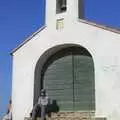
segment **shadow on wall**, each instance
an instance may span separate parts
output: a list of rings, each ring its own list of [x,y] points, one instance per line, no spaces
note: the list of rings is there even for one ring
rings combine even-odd
[[[52,100],[52,105],[49,101],[49,103],[46,108],[45,112],[45,116],[46,115],[49,117],[51,117],[51,113],[55,113],[59,112],[59,107],[56,100]],[[41,117],[41,106],[37,105],[35,108],[35,118],[40,117]],[[32,111],[30,114],[31,118],[32,116]]]
[[[56,100],[54,100],[53,99],[52,104],[48,104],[46,110],[46,114],[50,117],[51,117],[51,113],[55,113],[59,112],[59,107]]]

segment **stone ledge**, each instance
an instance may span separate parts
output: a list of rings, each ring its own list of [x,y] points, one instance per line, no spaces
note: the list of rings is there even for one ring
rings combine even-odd
[[[95,120],[107,120],[107,118],[105,117],[96,117]]]
[[[51,118],[48,118],[47,116],[47,120],[107,120],[105,117],[103,118],[96,117],[95,119],[95,112],[59,112],[57,113],[52,113],[52,114]],[[31,118],[27,118],[27,117],[23,120],[31,120]],[[36,119],[39,120],[40,120],[40,118]]]
[[[52,117],[48,119],[51,120],[95,120],[93,119],[95,115],[95,113],[93,112],[61,112],[57,113],[52,113]]]

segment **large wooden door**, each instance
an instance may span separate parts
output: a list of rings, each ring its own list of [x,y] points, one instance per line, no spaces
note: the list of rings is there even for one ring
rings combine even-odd
[[[95,85],[94,80],[94,70],[93,61],[91,57],[89,56],[79,55],[75,55],[73,60],[74,62],[74,75],[73,79],[74,83],[74,110],[80,110],[84,111],[89,110],[95,110],[95,92],[94,87],[95,89],[94,83]]]
[[[72,66],[72,56],[66,56],[61,58],[60,58],[52,63],[48,68],[45,73],[44,78],[44,88],[47,90],[48,94],[52,99],[57,100],[58,104],[59,105],[61,110],[68,110],[68,111],[72,109],[73,109],[73,83]]]
[[[49,96],[50,97],[55,100],[57,100],[57,102],[59,106],[61,111],[73,111],[78,110],[76,111],[90,110],[94,110],[95,108],[95,103],[94,78],[94,68],[93,61],[91,56],[75,54],[68,54],[68,55],[60,57],[59,58],[54,60],[47,68],[44,74],[43,85],[43,86],[46,90]]]

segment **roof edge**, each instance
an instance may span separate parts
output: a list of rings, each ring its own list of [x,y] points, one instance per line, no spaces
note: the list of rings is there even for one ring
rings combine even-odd
[[[29,41],[40,32],[47,26],[43,26],[40,28],[26,39],[19,45],[10,52],[10,55],[12,55],[20,48]]]
[[[78,22],[84,23],[90,25],[95,26],[93,27],[97,27],[103,29],[107,31],[113,32],[119,34],[120,34],[120,29],[115,28],[101,24],[98,24],[94,22],[86,20],[80,19],[78,19]]]
[[[78,22],[84,23],[90,25],[95,26],[93,27],[97,27],[103,29],[107,31],[113,32],[119,34],[120,34],[120,30],[119,29],[108,26],[102,24],[98,24],[94,22],[82,19],[79,19],[78,17]],[[40,28],[35,32],[31,35],[24,41],[9,53],[12,55],[14,54],[12,53],[14,53],[25,44],[29,41],[40,32],[45,28],[47,27],[45,26],[44,26]]]

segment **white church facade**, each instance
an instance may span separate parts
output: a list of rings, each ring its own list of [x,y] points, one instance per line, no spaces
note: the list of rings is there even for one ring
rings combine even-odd
[[[20,45],[12,51],[13,61],[13,67],[12,90],[12,108],[13,120],[24,120],[24,118],[28,116],[32,109],[34,104],[37,102],[40,92],[40,90],[44,88],[47,92],[50,98],[56,100],[60,108],[60,112],[67,112],[65,113],[73,112],[77,113],[84,112],[94,112],[94,118],[105,118],[108,120],[119,120],[120,118],[120,57],[119,50],[120,52],[120,32],[117,30],[93,23],[79,18],[83,18],[82,4],[83,0],[51,0],[46,0],[46,24],[35,33],[26,40]],[[65,6],[61,6],[60,1],[64,1],[63,2]]]

